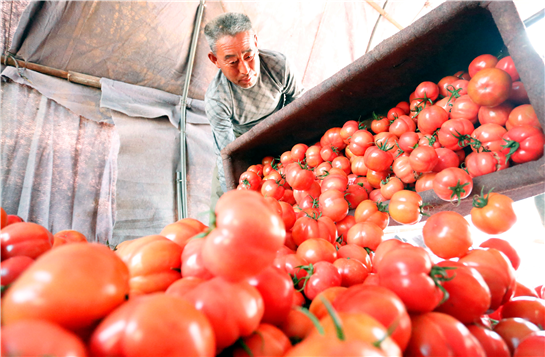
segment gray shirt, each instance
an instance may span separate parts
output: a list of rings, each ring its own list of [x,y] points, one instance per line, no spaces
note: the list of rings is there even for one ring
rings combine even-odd
[[[249,130],[258,123],[302,95],[304,90],[296,71],[283,54],[275,51],[259,49],[260,61],[260,74],[256,84],[250,88],[242,88],[229,81],[220,70],[210,84],[205,95],[205,109],[212,128],[214,144],[220,183],[223,191],[226,191],[225,179],[220,151],[236,138]]]

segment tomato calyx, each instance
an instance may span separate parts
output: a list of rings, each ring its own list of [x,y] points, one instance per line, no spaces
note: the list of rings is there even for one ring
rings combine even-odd
[[[292,281],[294,285],[294,287],[297,287],[301,281],[304,281],[303,286],[300,288],[296,290],[300,292],[303,291],[307,283],[310,278],[314,273],[314,267],[312,263],[308,264],[310,265],[301,265],[294,267],[299,270],[292,276]],[[298,274],[300,270],[306,271],[307,275],[303,277],[299,278],[297,276],[297,272]]]
[[[1,293],[3,294],[10,286],[10,284],[6,285],[1,285],[0,290]]]
[[[377,147],[381,150],[387,152],[391,150],[394,146],[395,145],[391,145],[389,146],[387,141],[380,143],[378,143]]]
[[[242,337],[239,337],[235,343],[240,345],[243,349],[250,357],[254,357],[254,355],[251,350],[248,346],[243,340]]]
[[[456,134],[453,134],[453,135],[458,141],[458,146],[460,146],[462,148],[468,145],[471,145],[474,141],[478,142],[480,148],[480,143],[481,142],[467,134],[463,134],[459,133],[459,131],[455,130]]]
[[[389,184],[388,183],[391,179],[392,178],[388,175],[385,179],[381,180],[380,184],[381,183],[383,185]]]
[[[424,210],[427,206],[431,206],[431,204],[429,203],[423,202],[419,207],[419,211],[421,215],[425,216],[430,217],[430,214],[428,213]]]
[[[438,306],[444,303],[449,298],[449,294],[447,290],[442,286],[441,282],[449,281],[454,279],[455,275],[449,278],[446,270],[451,270],[458,269],[455,267],[441,267],[434,264],[430,272],[430,276],[434,282],[434,283],[443,293],[443,299],[439,302]]]
[[[475,195],[473,198],[473,207],[478,208],[483,208],[487,206],[490,193],[492,192],[494,188],[490,189],[490,190],[485,196],[484,191],[484,185],[481,190],[481,191],[480,195]]]
[[[325,333],[323,327],[317,317],[311,312],[307,309],[302,307],[296,306],[295,309],[300,312],[307,316],[312,322],[320,335],[324,335]]]
[[[341,243],[342,245],[343,240],[343,236],[342,234],[336,238],[335,241],[335,242],[339,244],[339,245],[336,245],[335,247],[337,251],[339,250],[339,246]]]
[[[452,191],[452,193],[450,197],[451,201],[458,201],[457,206],[460,204],[461,200],[461,195],[466,192],[465,187],[466,186],[470,184],[469,182],[463,183],[465,184],[460,184],[460,180],[458,180],[456,185],[448,187],[448,189]],[[453,198],[456,196],[456,199]]]
[[[450,93],[448,101],[451,106],[450,102],[453,98],[457,98],[461,97],[460,90],[461,92],[462,88],[456,89],[453,85],[449,84],[446,88],[448,93]],[[459,78],[461,78],[460,76]]]
[[[388,212],[388,204],[383,203],[381,202],[377,202],[376,204],[378,211],[383,212]]]
[[[519,149],[520,145],[520,143],[516,142],[518,141],[502,139],[506,142],[506,144],[501,146],[502,148],[509,149],[509,153],[504,156],[506,156],[506,160],[505,163],[506,165],[512,155]]]
[[[344,332],[342,325],[342,322],[339,316],[331,304],[324,296],[320,296],[320,299],[326,309],[334,324],[336,332],[337,338],[342,341],[345,341],[346,338]]]
[[[385,117],[381,115],[377,115],[373,110],[372,115],[373,121],[378,121],[384,119]]]

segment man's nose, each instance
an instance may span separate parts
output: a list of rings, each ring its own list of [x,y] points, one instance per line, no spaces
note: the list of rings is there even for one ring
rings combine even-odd
[[[240,61],[239,64],[239,72],[243,74],[248,74],[250,72],[250,68],[249,63],[248,63],[245,61]]]

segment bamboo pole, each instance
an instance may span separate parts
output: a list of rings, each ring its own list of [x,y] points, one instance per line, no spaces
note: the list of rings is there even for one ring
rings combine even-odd
[[[18,60],[10,56],[1,55],[2,64],[10,66],[24,68],[48,75],[67,80],[71,82],[83,85],[100,89],[101,88],[100,79],[99,77],[92,76],[76,72],[70,71],[66,71],[57,69],[50,67],[28,62],[24,61]]]
[[[366,0],[367,3],[371,6],[385,18],[400,30],[403,30],[401,29],[405,28],[396,21],[385,11],[377,4],[372,0]]]

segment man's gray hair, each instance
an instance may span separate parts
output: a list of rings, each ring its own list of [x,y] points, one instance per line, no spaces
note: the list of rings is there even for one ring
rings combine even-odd
[[[210,21],[204,28],[204,33],[212,52],[216,55],[216,42],[222,37],[227,35],[230,36],[234,36],[242,32],[253,31],[252,24],[248,16],[242,13],[231,13],[226,13],[219,16]]]

